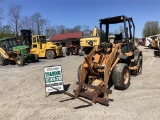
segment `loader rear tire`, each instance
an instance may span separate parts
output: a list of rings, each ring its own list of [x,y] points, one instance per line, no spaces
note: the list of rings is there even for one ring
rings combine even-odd
[[[137,68],[139,69],[131,71],[131,75],[135,75],[136,76],[142,74],[142,56],[139,56],[137,63]]]
[[[111,75],[113,83],[115,88],[119,90],[124,90],[128,88],[130,84],[130,73],[128,65],[124,63],[118,63],[114,68],[112,72],[112,77]]]
[[[46,58],[49,59],[54,59],[55,57],[55,52],[54,51],[48,50],[46,53]]]

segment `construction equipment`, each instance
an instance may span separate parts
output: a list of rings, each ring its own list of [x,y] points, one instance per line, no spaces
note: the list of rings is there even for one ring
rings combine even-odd
[[[59,46],[54,43],[55,42],[50,41],[46,41],[46,36],[42,35],[31,35],[31,30],[21,30],[21,33],[24,39],[28,39],[26,40],[30,42],[26,44],[29,44],[31,46],[30,53],[35,54],[36,54],[40,57],[38,58],[46,57],[48,59],[54,59],[55,57],[59,57],[63,56],[62,47],[63,46]]]
[[[160,40],[159,35],[160,37],[159,33],[158,35],[154,35],[152,36],[146,37],[146,46],[152,49],[159,49],[159,38]]]
[[[160,58],[160,34],[155,36],[158,38],[156,38],[157,44],[157,50],[154,51],[154,56],[159,56]]]
[[[94,47],[90,53],[89,54],[89,55],[84,56],[84,62],[79,66],[78,71],[78,79],[77,83],[78,87],[73,91],[76,97],[82,97],[87,98],[92,100],[92,104],[97,102],[106,105],[108,105],[109,99],[109,94],[111,94],[110,86],[109,82],[111,81],[116,89],[123,90],[127,89],[130,85],[130,74],[138,75],[141,74],[142,70],[142,52],[138,50],[138,49],[134,44],[135,27],[132,18],[127,17],[123,15],[124,16],[118,16],[107,18],[101,19],[99,20],[100,28],[100,34],[99,32],[100,40],[100,45]],[[113,43],[111,43],[108,36],[109,36],[110,30],[110,25],[116,24],[120,24],[119,23],[123,24],[124,28],[123,33],[117,34],[115,34],[115,38]],[[102,32],[104,28],[102,30],[102,26],[105,27],[105,35],[104,37]],[[105,42],[102,43],[102,39],[105,39]]]
[[[80,48],[79,44],[75,41],[73,41],[71,45],[67,46],[66,54],[67,56],[71,54],[72,55],[78,55],[80,53],[78,53]]]
[[[92,50],[95,45],[100,45],[100,40],[98,27],[96,26],[95,26],[90,36],[87,36],[80,39],[80,45],[81,49],[79,49],[79,55],[82,56],[86,54],[89,54],[91,50]]]
[[[0,64],[2,65],[11,64],[15,64],[15,62],[18,66],[22,66],[24,65],[26,60],[30,60],[38,62],[37,61],[39,60],[38,55],[34,54],[30,54],[29,50],[29,46],[23,45],[18,45],[16,37],[8,37],[6,38],[0,39]]]
[[[93,48],[95,46],[100,45],[100,39],[99,32],[100,32],[97,26],[95,26],[93,30],[93,32],[92,30],[90,36],[87,36],[80,39],[80,45],[81,49],[79,49],[79,55],[82,56],[86,54],[89,54]],[[104,36],[101,38],[101,42],[105,42],[105,36],[103,30],[102,30],[101,34],[102,32],[101,36]]]

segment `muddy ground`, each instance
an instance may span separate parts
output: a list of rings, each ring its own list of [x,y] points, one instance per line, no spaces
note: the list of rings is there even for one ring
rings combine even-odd
[[[83,61],[83,57],[75,56],[69,56],[52,60],[42,59],[37,63],[30,63],[23,67],[19,67],[15,65],[0,66],[0,120],[70,120],[104,120],[108,119],[113,120],[160,120],[160,58],[154,57],[152,49],[147,49],[143,47],[139,47],[143,52],[143,73],[140,75],[135,77],[131,76],[131,84],[129,88],[125,91],[121,91],[115,90],[112,86],[112,93],[109,97],[114,100],[110,102],[108,107],[107,107],[97,103],[92,106],[88,107],[87,104],[77,99],[75,100],[66,100],[71,98],[63,94],[52,94],[46,97],[45,93],[43,67],[48,66],[58,65],[62,65],[63,76],[65,87],[67,91],[72,93],[73,89],[76,87],[74,83],[77,78],[77,69],[79,65]]]

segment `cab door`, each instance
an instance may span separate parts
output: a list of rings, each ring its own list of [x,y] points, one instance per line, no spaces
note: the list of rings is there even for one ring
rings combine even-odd
[[[32,46],[31,53],[36,54],[40,55],[39,54],[40,46],[39,40],[39,37],[37,36],[32,36]]]

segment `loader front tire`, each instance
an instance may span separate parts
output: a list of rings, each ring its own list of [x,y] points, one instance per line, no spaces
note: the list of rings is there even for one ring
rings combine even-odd
[[[77,79],[75,79],[74,83],[75,87],[77,84],[75,83],[80,82],[81,69],[81,64],[80,64],[77,70]]]
[[[80,82],[81,68],[82,64],[80,64],[77,71],[77,75],[78,79],[77,82]]]
[[[112,79],[115,89],[122,90],[124,90],[128,88],[130,84],[130,73],[128,65],[124,63],[118,63],[114,68],[112,72],[112,77],[111,75]]]
[[[55,52],[54,51],[48,50],[46,53],[46,58],[49,59],[54,59],[55,57]]]

